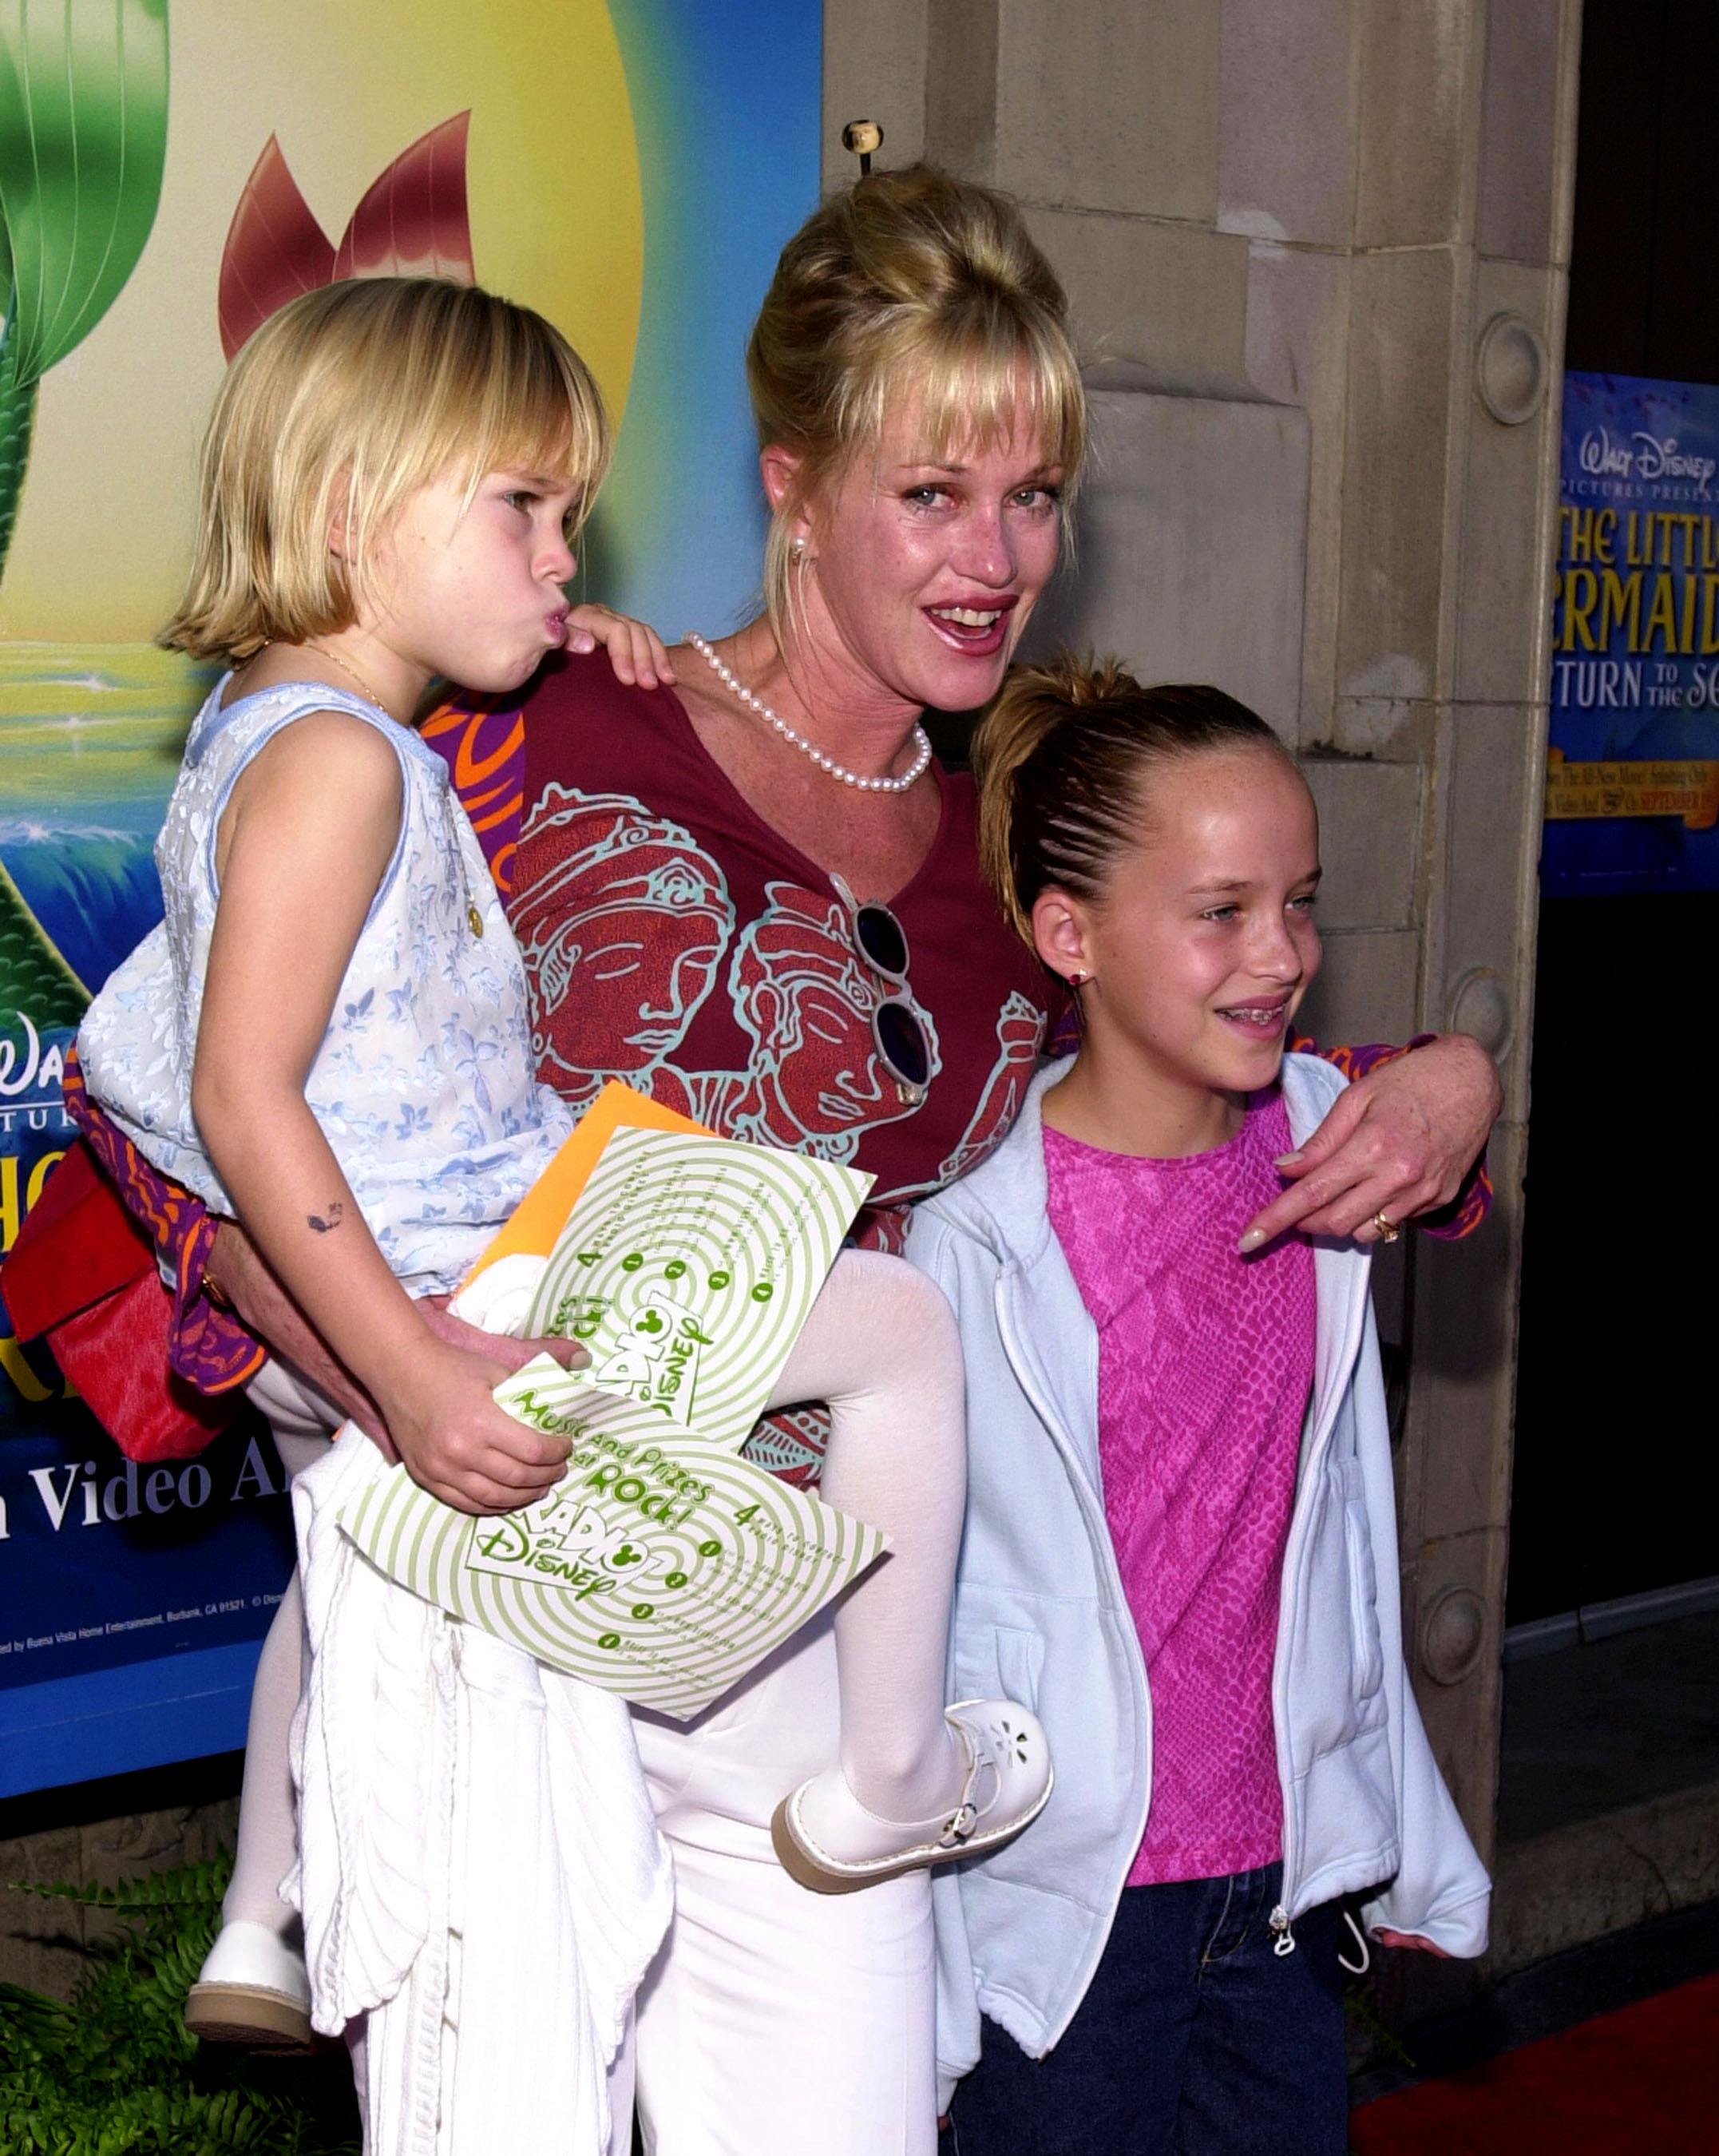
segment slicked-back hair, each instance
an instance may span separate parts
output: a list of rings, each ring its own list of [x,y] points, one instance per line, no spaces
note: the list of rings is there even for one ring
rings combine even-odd
[[[1144,687],[1115,661],[1085,662],[1065,652],[1049,664],[1014,669],[974,733],[971,757],[978,789],[981,865],[1011,925],[1031,949],[1034,947],[1031,913],[1045,890],[1060,890],[1096,901],[1119,856],[1138,841],[1153,767],[1202,753],[1241,751],[1273,754],[1294,770],[1294,760],[1264,719],[1223,691],[1199,684]]]

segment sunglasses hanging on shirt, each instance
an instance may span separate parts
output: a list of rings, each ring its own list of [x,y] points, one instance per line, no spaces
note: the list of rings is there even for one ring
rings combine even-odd
[[[883,995],[871,1010],[870,1021],[875,1048],[880,1063],[913,1106],[923,1098],[931,1075],[931,1045],[923,1020],[906,989],[910,952],[905,932],[891,908],[879,901],[859,901],[841,876],[832,874],[831,881],[848,911],[853,948],[867,968],[897,993]]]

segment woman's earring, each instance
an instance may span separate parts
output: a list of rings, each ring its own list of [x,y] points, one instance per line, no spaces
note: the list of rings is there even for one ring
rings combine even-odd
[[[1090,977],[1084,971],[1077,968],[1067,977],[1068,986],[1072,989],[1077,989],[1083,986]]]

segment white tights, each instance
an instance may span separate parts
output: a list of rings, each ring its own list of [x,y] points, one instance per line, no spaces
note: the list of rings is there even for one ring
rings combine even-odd
[[[841,1705],[840,1766],[854,1795],[871,1811],[903,1822],[931,1818],[954,1799],[962,1769],[942,1714],[949,1609],[965,1500],[964,1406],[959,1339],[949,1306],[934,1283],[899,1259],[851,1250],[839,1257],[768,1403],[772,1408],[824,1399],[832,1415],[821,1492],[828,1502],[883,1530],[892,1550],[841,1603],[834,1617]],[[277,1891],[295,1859],[295,1832],[287,1742],[301,1681],[305,1625],[295,1573],[263,1645],[250,1709],[235,1868],[223,1908],[226,1920],[252,1919],[290,1936],[298,1922]],[[321,1398],[272,1363],[252,1385],[252,1397],[268,1415],[288,1475],[297,1474],[323,1450],[331,1425]]]
[[[295,1568],[264,1641],[255,1677],[249,1719],[234,1870],[223,1904],[223,1921],[256,1921],[296,1941],[300,1919],[277,1892],[297,1858],[295,1800],[290,1768],[289,1732],[302,1684],[307,1641],[300,1584]],[[273,1361],[246,1389],[269,1420],[277,1450],[290,1481],[326,1453],[338,1414],[321,1394]]]
[[[902,1260],[854,1250],[839,1257],[767,1404],[772,1409],[815,1399],[828,1402],[832,1422],[820,1491],[828,1502],[883,1530],[892,1551],[835,1609],[834,1628],[841,1704],[840,1767],[854,1796],[880,1817],[903,1821],[926,1820],[955,1800],[962,1775],[955,1740],[943,1719],[949,1618],[966,1498],[964,1389],[959,1333],[942,1290]]]

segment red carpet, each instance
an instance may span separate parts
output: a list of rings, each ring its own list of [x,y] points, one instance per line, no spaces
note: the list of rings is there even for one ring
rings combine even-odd
[[[1426,2082],[1359,2107],[1351,2114],[1351,2147],[1362,2156],[1714,2156],[1719,2150],[1719,1975],[1713,1975],[1578,2025],[1555,2036],[1517,2048],[1469,2071]]]

